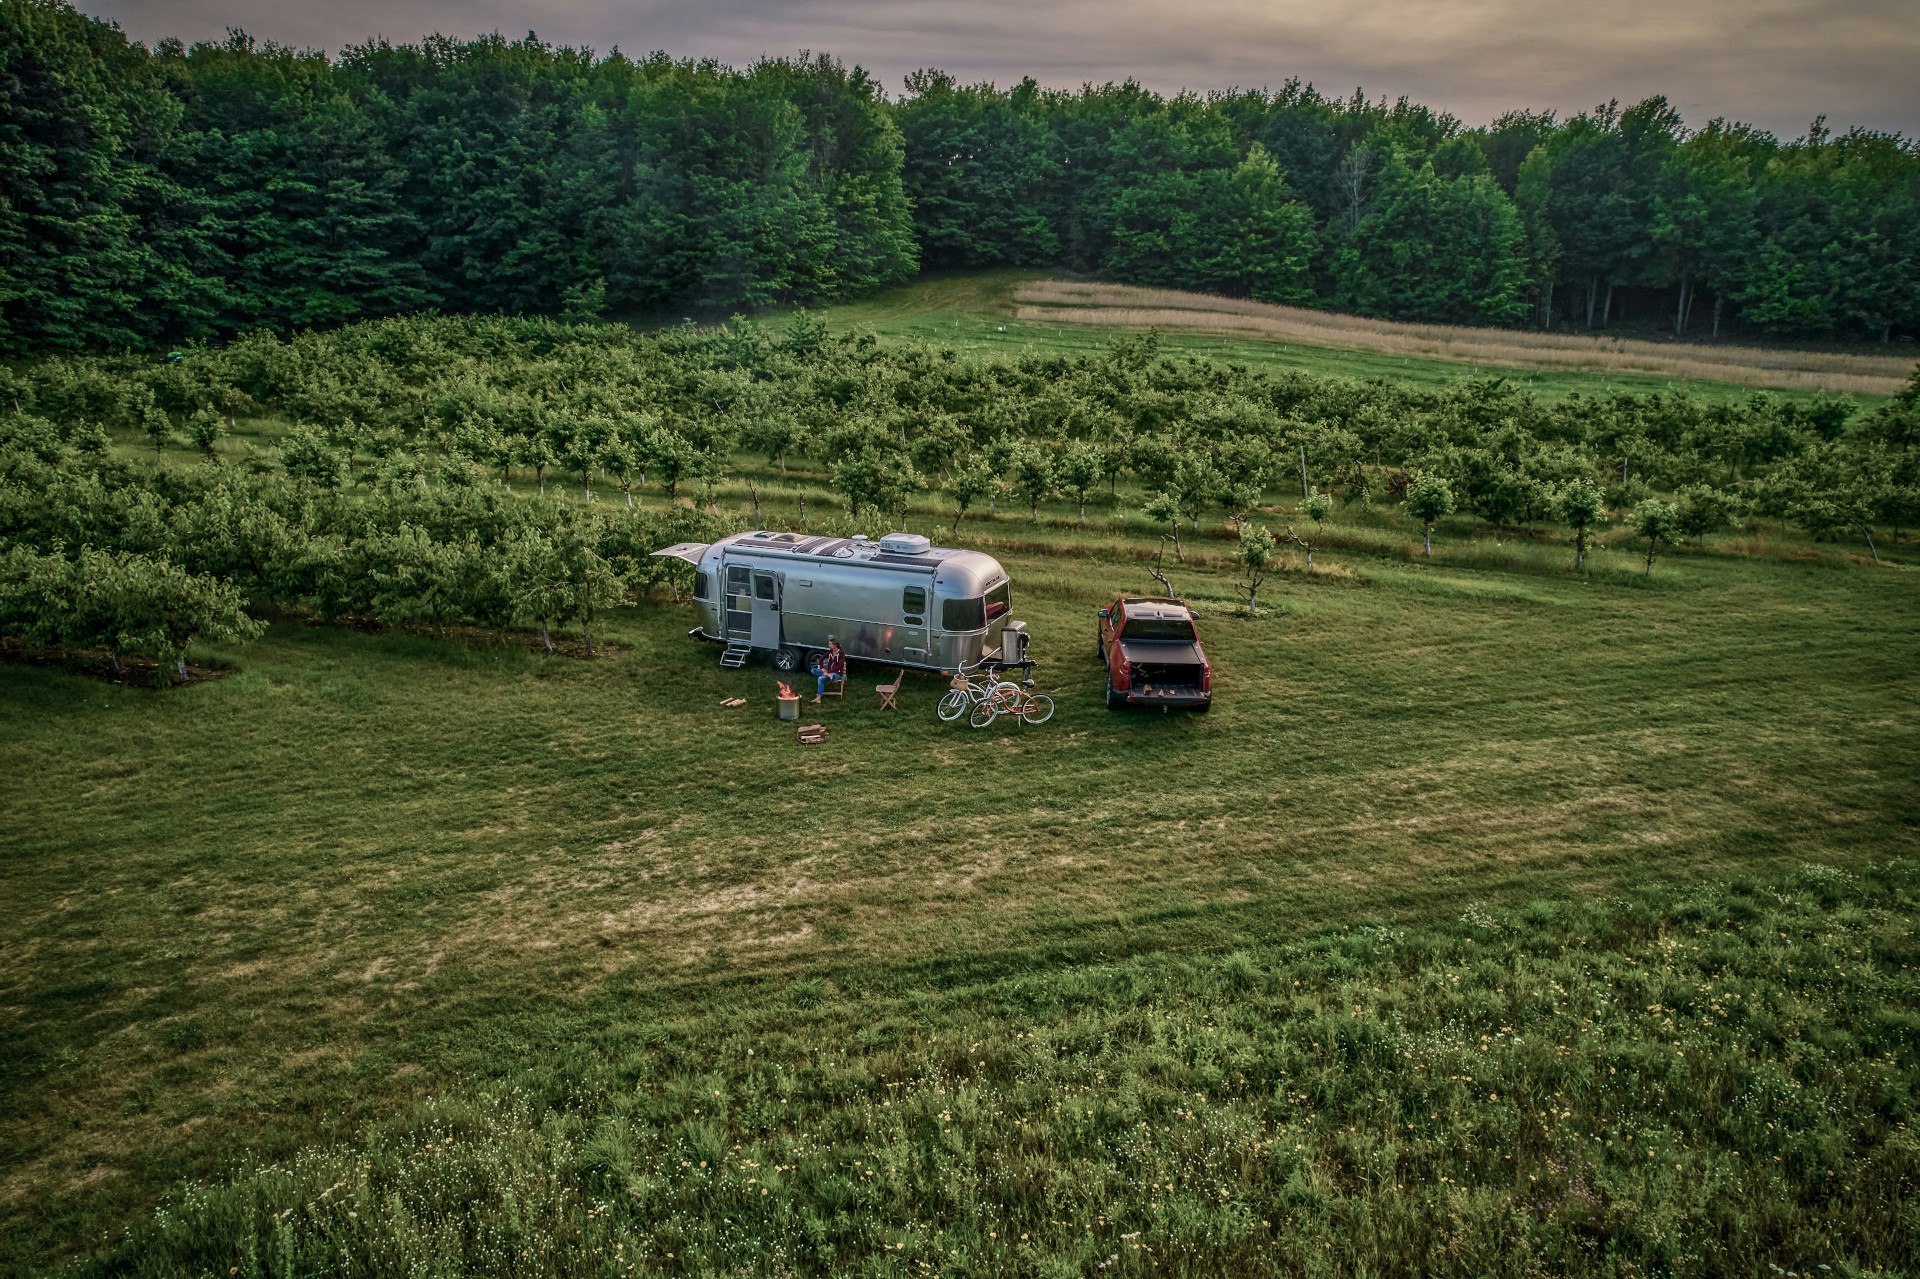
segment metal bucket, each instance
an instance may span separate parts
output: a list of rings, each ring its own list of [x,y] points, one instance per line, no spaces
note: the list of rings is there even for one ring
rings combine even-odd
[[[785,721],[797,720],[799,712],[800,700],[797,694],[777,697],[777,711],[779,719]]]

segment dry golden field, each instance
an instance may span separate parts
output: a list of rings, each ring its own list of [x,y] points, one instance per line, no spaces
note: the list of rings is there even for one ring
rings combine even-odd
[[[1014,288],[1015,318],[1032,323],[1068,323],[1205,332],[1465,363],[1561,371],[1574,370],[1663,376],[1773,388],[1887,395],[1898,390],[1912,370],[1905,356],[1875,356],[1788,349],[1700,344],[1396,322],[1175,290],[1061,280],[1037,280]]]

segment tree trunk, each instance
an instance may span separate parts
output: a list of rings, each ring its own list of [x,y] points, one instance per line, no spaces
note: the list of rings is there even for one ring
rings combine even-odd
[[[1650,576],[1650,572],[1654,559],[1657,539],[1650,539],[1643,576]]]
[[[1177,561],[1184,563],[1183,551],[1178,531],[1176,520],[1172,526],[1172,535],[1175,545]]]
[[[184,681],[187,676],[187,666],[183,654],[176,659],[176,668],[178,678]],[[1871,540],[1869,536],[1870,545]]]
[[[1037,522],[1037,507],[1038,497],[1036,495],[1031,498],[1030,505],[1030,520]]]
[[[1584,567],[1584,558],[1586,547],[1587,528],[1584,523],[1576,527],[1576,570],[1581,571]]]
[[[1313,570],[1313,553],[1311,545],[1305,548],[1305,564],[1307,572],[1311,573]]]
[[[1879,562],[1871,528],[1863,524],[1862,530],[1873,561],[1877,566]]]
[[[1431,535],[1432,521],[1423,521],[1424,554],[1427,559],[1431,560]]]
[[[806,518],[805,496],[803,492],[799,497],[798,510],[798,517],[800,522],[804,525]]]
[[[1616,286],[1613,281],[1609,280],[1606,290],[1602,321],[1602,327],[1610,326],[1613,300]]]
[[[583,612],[582,622],[583,626],[583,638],[587,655],[590,659],[594,655],[590,631],[590,614]]]
[[[1712,315],[1712,325],[1711,336],[1717,339],[1720,333],[1723,301],[1723,297],[1716,292]]]
[[[1305,442],[1300,445],[1300,464],[1302,491],[1303,499],[1309,495],[1307,454]]]
[[[957,508],[950,527],[950,536],[957,536],[957,530],[963,512]]]
[[[787,467],[785,459],[785,452],[783,448],[779,453],[778,458],[778,462],[780,473],[784,476],[787,472]]]
[[[1589,285],[1586,310],[1586,321],[1585,328],[1590,331],[1594,326],[1594,318],[1597,305],[1599,281],[1598,274],[1589,276]]]
[[[1542,331],[1551,331],[1553,317],[1552,304],[1555,281],[1550,278],[1546,283],[1543,297],[1541,314]]]
[[[553,645],[551,640],[549,622],[544,616],[541,620],[541,632],[546,651],[550,656],[553,651]]]
[[[1257,591],[1257,587],[1249,587],[1249,615],[1253,617],[1257,617],[1257,602],[1256,597]]]
[[[1084,525],[1086,521],[1085,506],[1085,495],[1081,494],[1079,502],[1079,507],[1078,511],[1080,524]]]
[[[1688,279],[1683,275],[1680,282],[1675,313],[1675,323],[1674,334],[1677,339],[1684,335],[1685,321],[1689,297],[1688,293],[1689,283]]]

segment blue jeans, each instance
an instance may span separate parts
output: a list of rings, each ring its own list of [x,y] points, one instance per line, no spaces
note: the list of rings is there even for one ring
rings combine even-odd
[[[823,696],[829,681],[844,681],[844,674],[833,674],[816,670],[817,683],[816,696]]]

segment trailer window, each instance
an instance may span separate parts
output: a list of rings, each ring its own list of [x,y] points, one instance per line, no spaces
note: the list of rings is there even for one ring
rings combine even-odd
[[[988,623],[1007,614],[1010,610],[1010,584],[1004,581],[987,592],[985,599],[985,618]]]
[[[770,575],[761,574],[755,577],[754,585],[756,598],[766,601],[773,601],[775,597],[774,578]]]
[[[943,601],[942,618],[942,629],[951,632],[974,631],[984,629],[986,623],[984,599],[969,599],[952,599]]]
[[[920,586],[909,586],[904,589],[902,609],[906,620],[917,625],[923,620],[926,609],[927,592],[925,588]]]
[[[709,574],[701,569],[695,572],[694,599],[705,600],[709,599]]]

